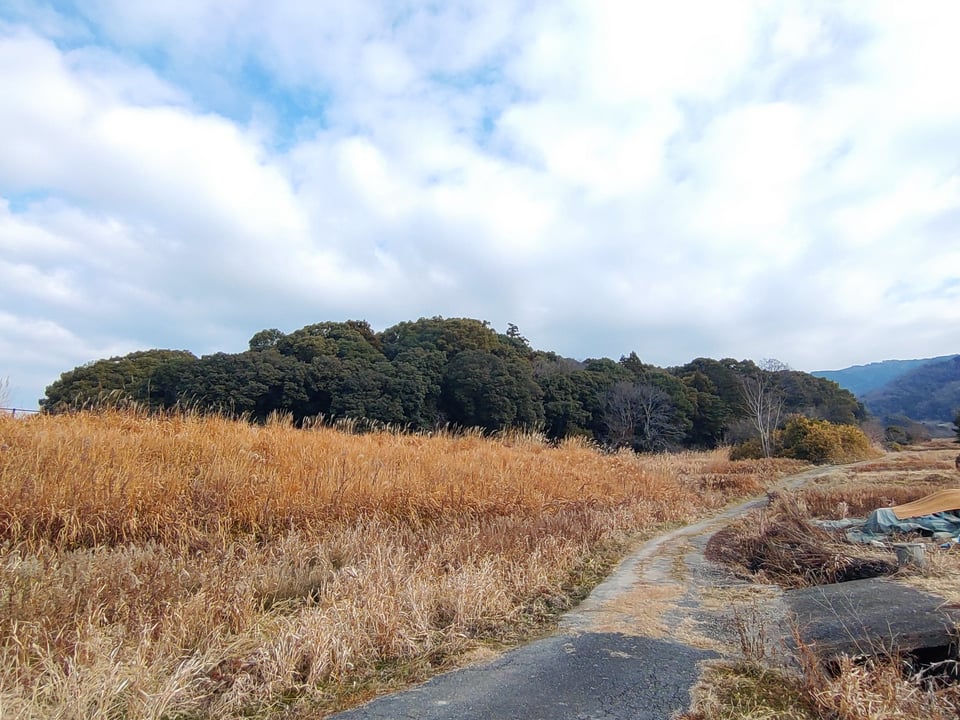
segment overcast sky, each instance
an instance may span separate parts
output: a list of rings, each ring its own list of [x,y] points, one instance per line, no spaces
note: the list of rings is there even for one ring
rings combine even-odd
[[[671,367],[698,357],[777,358],[800,370],[832,369],[884,359],[960,353],[960,2],[644,2],[493,0],[375,2],[371,0],[90,0],[84,3],[5,0],[0,5],[0,377],[9,377],[13,405],[31,408],[60,373],[91,360],[152,348],[238,352],[258,329],[289,330],[325,320],[367,319],[376,330],[424,316],[478,317],[501,331],[514,322],[534,346],[580,359],[636,353],[646,362]]]

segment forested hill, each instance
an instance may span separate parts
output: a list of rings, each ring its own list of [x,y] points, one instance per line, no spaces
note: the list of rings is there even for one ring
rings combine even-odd
[[[697,359],[683,366],[666,369],[645,364],[634,352],[615,361],[607,358],[579,361],[532,348],[514,325],[501,334],[480,320],[436,317],[404,322],[377,333],[365,321],[321,322],[287,334],[272,328],[253,335],[246,352],[198,357],[186,351],[150,350],[94,362],[66,372],[48,388],[40,407],[51,412],[104,403],[132,401],[155,410],[183,406],[242,415],[261,421],[274,411],[290,413],[297,423],[308,417],[359,418],[423,431],[449,425],[495,431],[513,427],[541,428],[552,440],[582,434],[610,447],[656,450],[677,447],[711,447],[741,435],[747,414],[743,400],[743,378],[760,378],[784,400],[783,414],[796,413],[850,424],[864,418],[864,410],[854,396],[831,381],[793,370],[765,371],[750,361]]]
[[[925,363],[897,377],[892,381],[862,396],[863,401],[873,414],[882,417],[902,416],[916,420],[939,421],[953,421],[960,406],[960,356],[951,356],[938,361]]]

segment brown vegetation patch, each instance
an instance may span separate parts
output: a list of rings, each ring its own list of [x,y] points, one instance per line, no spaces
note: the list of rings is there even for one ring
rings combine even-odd
[[[862,664],[844,657],[833,674],[825,674],[820,668],[806,668],[802,675],[754,662],[719,663],[709,667],[695,693],[694,709],[683,720],[765,720],[769,718],[784,720],[814,720],[818,718],[833,718],[840,720],[953,720],[960,715],[960,687],[953,685],[939,685],[910,670],[910,665],[897,658],[883,657]]]
[[[761,493],[775,478],[799,472],[810,465],[806,462],[783,458],[762,458],[754,460],[738,460],[718,459],[706,465],[698,475],[699,488],[706,491],[723,491],[732,492],[742,495],[751,495]]]
[[[401,683],[415,680],[489,648],[537,633],[591,589],[634,538],[665,525],[690,522],[775,479],[785,466],[747,463],[712,473],[738,478],[728,483],[702,477],[723,452],[647,456],[603,453],[578,440],[554,448],[536,436],[410,435],[386,432],[351,435],[328,428],[297,430],[281,419],[259,427],[215,417],[107,412],[0,420],[0,600],[0,715],[19,718],[270,717],[313,716]]]
[[[865,517],[878,508],[895,506],[916,500],[943,488],[944,484],[938,482],[920,481],[908,485],[904,484],[852,485],[845,487],[821,488],[811,487],[800,490],[797,494],[798,502],[807,512],[810,517],[825,519],[841,519],[851,517]]]
[[[708,667],[696,693],[694,707],[691,712],[683,716],[683,720],[766,720],[773,717],[779,720],[816,720],[821,717],[815,704],[805,691],[801,679],[753,662],[741,662],[734,664],[717,663]]]
[[[933,682],[925,672],[915,670],[910,662],[900,657],[881,656],[862,662],[844,656],[829,675],[820,669],[807,668],[804,684],[808,695],[813,701],[823,717],[837,717],[846,720],[873,720],[877,718],[911,720],[922,718],[926,720],[954,720],[960,716],[960,685]]]
[[[788,496],[779,496],[770,508],[754,513],[718,532],[707,543],[705,556],[710,560],[727,564],[762,582],[773,583],[785,588],[806,587],[881,576],[893,573],[898,566],[887,557],[861,548],[854,549],[835,535],[808,522],[794,500]]]
[[[839,519],[851,517],[865,517],[875,509],[908,503],[941,490],[958,487],[960,483],[960,474],[954,470],[944,471],[945,468],[952,468],[956,451],[952,448],[941,449],[936,445],[935,449],[888,454],[883,461],[856,464],[840,468],[797,491],[796,498],[801,509],[812,518]]]
[[[943,597],[946,603],[954,607],[960,607],[960,545],[951,544],[946,548],[940,548],[934,543],[928,544],[923,567],[910,566],[898,575],[898,581]]]

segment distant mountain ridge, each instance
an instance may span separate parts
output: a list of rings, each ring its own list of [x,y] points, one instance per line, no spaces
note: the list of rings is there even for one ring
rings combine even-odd
[[[852,367],[834,371],[814,371],[812,375],[835,381],[842,387],[854,393],[864,404],[871,414],[879,417],[904,416],[916,420],[928,420],[951,421],[960,405],[960,355],[948,355],[931,358],[910,360],[891,360]]]

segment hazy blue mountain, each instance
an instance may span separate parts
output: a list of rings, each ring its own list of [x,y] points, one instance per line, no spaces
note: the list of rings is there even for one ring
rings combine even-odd
[[[861,399],[871,414],[880,417],[904,416],[916,420],[952,421],[960,407],[960,356],[951,356],[944,360],[924,364],[896,377],[885,385],[863,395]]]
[[[927,365],[939,363],[950,360],[959,356],[953,355],[932,358],[904,360],[889,360],[854,366],[838,370],[820,371],[812,371],[811,375],[832,380],[861,399],[866,395],[885,386],[899,378],[917,369]]]

